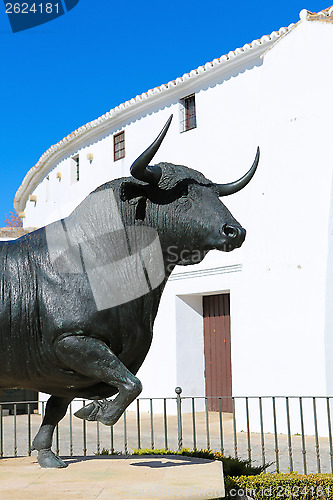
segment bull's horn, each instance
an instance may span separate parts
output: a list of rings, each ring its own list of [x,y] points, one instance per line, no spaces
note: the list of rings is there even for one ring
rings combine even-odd
[[[258,146],[255,159],[252,166],[248,172],[242,177],[236,181],[231,183],[225,184],[217,184],[219,191],[219,196],[221,197],[233,194],[239,191],[245,187],[249,183],[253,176],[257,168],[259,160],[260,154],[260,150]]]
[[[159,182],[162,173],[160,167],[152,167],[148,165],[156,153],[164,138],[167,132],[171,122],[173,115],[171,115],[158,136],[152,144],[135,160],[130,169],[131,175],[135,178],[142,181],[153,184],[157,184]]]

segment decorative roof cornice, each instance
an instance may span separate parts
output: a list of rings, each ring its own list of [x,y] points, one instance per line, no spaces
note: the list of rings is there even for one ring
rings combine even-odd
[[[218,76],[219,74],[247,61],[260,56],[269,46],[291,30],[296,25],[292,24],[287,27],[282,27],[277,31],[273,31],[270,35],[266,35],[228,53],[189,72],[178,78],[160,86],[154,88],[123,103],[96,119],[82,126],[51,147],[41,156],[39,160],[27,173],[14,198],[14,207],[17,212],[23,212],[29,196],[48,173],[66,154],[70,155],[81,142],[83,138],[87,141],[98,135],[111,125],[116,126],[138,111],[142,112],[150,106],[167,99],[180,92],[186,93],[187,88]]]
[[[330,7],[317,13],[313,13],[305,9],[303,9],[300,13],[300,17],[302,20],[313,21],[320,21],[329,23],[333,23],[333,6]]]
[[[6,238],[12,239],[16,239],[35,230],[39,228],[34,227],[22,228],[24,227],[1,227],[0,230],[0,239],[8,239]]]

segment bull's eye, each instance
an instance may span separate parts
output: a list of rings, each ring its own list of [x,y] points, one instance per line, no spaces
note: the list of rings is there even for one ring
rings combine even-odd
[[[183,197],[183,198],[188,196],[188,186],[182,186],[179,190],[178,195],[179,193],[179,197]]]

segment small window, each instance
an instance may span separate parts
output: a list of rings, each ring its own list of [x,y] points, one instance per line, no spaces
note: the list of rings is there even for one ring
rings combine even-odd
[[[181,98],[182,112],[182,119],[181,123],[182,127],[182,132],[190,130],[194,128],[196,128],[196,117],[195,98],[195,94],[186,97],[182,99]]]
[[[114,161],[116,161],[120,159],[125,157],[125,142],[124,131],[118,133],[113,136],[114,138]]]
[[[76,181],[79,181],[80,174],[79,171],[79,157],[78,155],[72,159],[74,160],[74,161],[76,165]]]
[[[79,155],[76,155],[71,158],[72,162],[71,169],[71,184],[73,184],[79,181],[80,177],[79,159]]]

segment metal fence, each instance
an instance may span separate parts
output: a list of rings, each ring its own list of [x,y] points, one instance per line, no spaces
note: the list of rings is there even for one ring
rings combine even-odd
[[[177,388],[175,397],[165,398],[139,398],[123,415],[119,422],[113,426],[107,427],[95,422],[87,422],[73,417],[74,409],[73,405],[86,405],[86,400],[76,400],[69,406],[69,413],[57,426],[53,445],[56,453],[65,456],[93,455],[107,450],[111,453],[130,453],[134,448],[173,449],[183,448],[217,450],[223,454],[247,460],[253,465],[270,464],[267,470],[294,471],[306,473],[318,472],[333,473],[333,452],[331,418],[333,397],[231,397],[232,413],[224,412],[226,398],[188,397],[181,396],[181,389]],[[39,402],[39,413],[34,409],[37,402],[0,403],[0,457],[31,456],[31,442],[39,427],[44,414],[45,402]],[[209,411],[213,407],[219,411]]]

